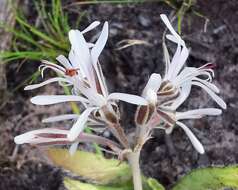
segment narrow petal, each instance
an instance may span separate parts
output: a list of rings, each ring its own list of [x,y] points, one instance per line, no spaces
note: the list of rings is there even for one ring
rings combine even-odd
[[[50,66],[46,65],[45,67],[44,65],[41,71],[41,75],[43,79],[44,78],[44,74],[43,76],[45,70],[48,69],[50,69],[56,72],[57,74],[62,75],[64,76],[65,74],[65,70],[62,66],[62,69],[59,69],[53,66]]]
[[[183,83],[187,81],[196,80],[197,77],[198,79],[198,76],[202,77],[203,79],[201,80],[206,81],[212,81],[212,77],[211,73],[208,72],[204,70],[199,70],[198,68],[192,67],[185,67],[173,81],[173,83],[177,85],[181,85]]]
[[[175,70],[177,65],[177,60],[178,62],[181,52],[181,47],[178,43],[176,51],[171,61],[171,64],[169,66],[168,72],[166,76],[168,77],[166,78],[165,79],[165,80],[169,80],[171,81],[173,80],[172,75],[174,71]]]
[[[143,97],[149,102],[155,105],[158,101],[157,94],[156,92],[151,89],[148,89],[144,95],[143,93]]]
[[[179,39],[177,38],[173,35],[167,34],[166,37],[167,39],[173,42],[178,44],[179,43],[183,46],[185,46],[185,42],[181,39],[177,40]]]
[[[108,100],[113,100],[111,99],[118,100],[119,100],[127,102],[132,104],[141,105],[148,105],[148,101],[145,99],[139,96],[135,95],[128,94],[124,93],[112,93],[108,96]]]
[[[228,108],[227,107],[226,103],[218,96],[210,89],[206,86],[203,84],[199,82],[193,82],[191,83],[202,88],[206,91],[217,104],[224,109]]]
[[[17,144],[21,144],[28,143],[30,139],[33,139],[34,137],[34,133],[30,132],[29,132],[27,133],[26,133],[19,135],[14,138],[14,142]]]
[[[87,108],[79,117],[75,124],[74,124],[70,130],[69,135],[68,133],[68,138],[70,141],[74,141],[79,135],[83,130],[85,128],[85,124],[87,121],[89,116],[93,110],[98,109],[97,107],[90,107],[92,108]]]
[[[186,113],[190,115],[219,115],[223,112],[222,111],[221,109],[213,108],[205,108],[201,109],[197,109],[188,111]]]
[[[220,91],[218,87],[212,83],[205,80],[201,79],[197,77],[195,77],[194,80],[199,81],[201,83],[202,83],[212,90],[216,93],[219,93]]]
[[[202,108],[204,109],[200,109],[190,110],[186,112],[176,112],[176,118],[177,120],[195,118],[200,118],[206,115],[214,116],[219,115],[223,112],[222,111],[221,109],[211,108]]]
[[[92,30],[97,27],[100,23],[99,21],[95,21],[93,22],[87,27],[82,31],[80,32],[83,34],[88,32]]]
[[[204,150],[203,146],[200,142],[195,136],[192,132],[187,126],[180,122],[176,122],[176,124],[180,126],[185,132],[186,134],[189,138],[194,147],[200,154],[204,154],[205,151]]]
[[[32,98],[31,97],[31,101],[33,104],[40,105],[50,105],[59,103],[75,101],[78,102],[76,101],[80,102],[89,103],[89,101],[85,98],[79,96],[69,95],[38,95],[40,96],[36,96]]]
[[[198,72],[198,69],[193,67],[184,67],[183,69],[172,81],[174,85],[178,86],[184,83],[185,82],[190,81],[190,83],[192,79],[197,76]]]
[[[181,53],[177,61],[176,59],[176,63],[177,62],[175,66],[176,66],[172,74],[172,78],[175,78],[178,74],[184,65],[189,55],[189,52],[187,48],[185,47],[187,46],[183,46]]]
[[[69,58],[75,68],[80,68],[80,71],[84,74],[91,86],[95,86],[94,74],[93,69],[92,62],[88,45],[81,32],[77,30],[70,30],[68,36],[69,34],[69,38],[71,45],[71,51],[69,57]],[[72,59],[74,60],[71,61],[71,58]]]
[[[181,37],[178,35],[172,26],[168,18],[165,14],[161,14],[160,16],[162,20],[166,26],[170,31],[176,38],[177,39],[181,41],[182,41]]]
[[[43,134],[47,134],[52,135],[52,134],[57,135],[62,135],[66,136],[68,132],[67,130],[63,130],[54,128],[44,128],[46,129],[41,129],[28,132],[15,137],[14,140],[14,141],[16,144],[33,143],[42,143],[42,140],[50,139],[48,138],[43,138],[45,139],[39,138],[37,140],[37,135]]]
[[[72,82],[64,78],[60,77],[54,77],[56,78],[52,78],[45,81],[41,83],[37,84],[29,85],[24,88],[24,90],[32,90],[38,88],[39,88],[48,84],[55,82],[61,82],[70,83]]]
[[[68,120],[76,119],[80,116],[77,114],[63,114],[65,115],[60,115],[47,118],[43,119],[42,122],[44,123],[48,123],[61,121]]]
[[[73,68],[69,61],[65,56],[61,55],[60,54],[57,58],[56,56],[56,60],[60,62],[64,67],[68,69],[72,69]]]
[[[42,65],[51,66],[58,69],[62,71],[66,71],[64,70],[66,69],[61,66],[46,60],[42,60],[40,61],[44,64]]]
[[[172,110],[176,110],[188,97],[190,93],[191,89],[191,81],[187,81],[186,83],[182,84],[179,97],[175,100],[171,106],[171,108]]]
[[[165,71],[165,79],[167,76],[166,77],[167,74],[169,69],[170,61],[170,57],[169,52],[167,48],[166,43],[164,41],[164,37],[163,40],[163,48],[164,58],[166,66]]]
[[[77,150],[79,142],[79,141],[75,142],[70,146],[69,152],[71,156],[73,156]]]
[[[159,89],[161,84],[161,78],[160,74],[153,73],[150,77],[143,91],[143,94],[146,93],[147,90],[149,89],[153,90],[156,94]]]
[[[93,63],[95,65],[97,63],[99,55],[100,55],[106,43],[108,36],[108,22],[105,22],[101,33],[96,43],[91,52]]]
[[[98,77],[101,89],[103,92],[103,94],[105,97],[108,96],[108,91],[105,78],[104,76],[100,65],[98,61],[98,65],[97,63],[99,73],[97,74],[99,74]]]
[[[105,85],[104,78],[103,74],[102,74],[98,59],[103,49],[104,48],[107,41],[108,35],[108,22],[105,22],[101,33],[95,45],[92,49],[91,53],[93,66],[96,72],[97,77],[96,75],[95,77],[96,81],[96,86],[97,92],[99,88],[102,92],[105,97],[107,94],[107,90]],[[98,83],[100,84],[97,84]]]

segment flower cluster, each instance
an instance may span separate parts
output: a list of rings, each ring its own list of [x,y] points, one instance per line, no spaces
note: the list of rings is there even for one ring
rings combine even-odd
[[[209,63],[198,68],[185,66],[185,63],[189,55],[189,51],[181,37],[175,32],[166,15],[162,14],[161,17],[162,20],[169,30],[171,34],[166,35],[167,39],[177,44],[177,49],[172,59],[171,60],[165,43],[163,43],[165,61],[166,65],[165,72],[163,79],[160,74],[153,73],[150,77],[143,91],[142,96],[150,102],[147,106],[139,106],[135,119],[139,129],[142,139],[139,141],[145,141],[153,128],[164,129],[166,133],[170,134],[176,125],[182,128],[189,138],[197,151],[202,154],[204,153],[204,148],[188,127],[180,121],[182,120],[189,119],[197,119],[207,115],[219,115],[222,113],[222,109],[212,108],[207,108],[191,110],[184,112],[179,112],[177,111],[180,106],[189,96],[192,86],[196,86],[200,87],[208,93],[211,97],[221,108],[226,109],[226,103],[218,96],[219,90],[212,82],[212,78],[214,77],[213,64]]]
[[[108,36],[108,22],[104,23],[101,33],[95,43],[90,43],[85,40],[84,34],[92,30],[100,24],[97,20],[82,31],[72,29],[69,33],[69,39],[71,44],[71,48],[68,58],[61,55],[56,58],[61,65],[56,64],[46,61],[42,61],[40,68],[43,78],[44,70],[50,69],[56,72],[57,76],[41,83],[27,86],[24,90],[32,90],[53,82],[57,82],[61,85],[69,86],[72,90],[71,95],[44,95],[33,97],[30,101],[37,105],[49,105],[66,102],[79,102],[84,106],[84,110],[80,115],[72,114],[59,115],[44,119],[43,122],[55,122],[65,120],[73,120],[75,121],[71,129],[48,128],[32,131],[15,137],[15,143],[20,144],[27,143],[41,145],[71,144],[70,152],[73,153],[77,148],[79,142],[95,142],[100,145],[109,147],[114,152],[120,156],[122,152],[140,150],[142,146],[150,137],[153,129],[164,129],[167,134],[171,133],[176,125],[181,127],[188,136],[196,150],[200,153],[204,153],[203,146],[187,126],[180,121],[187,119],[196,119],[208,115],[220,115],[223,110],[215,108],[207,108],[191,110],[184,112],[178,112],[179,108],[189,96],[192,86],[196,86],[200,87],[208,93],[211,97],[222,109],[226,109],[226,103],[218,96],[219,90],[212,82],[214,76],[213,65],[209,63],[198,68],[185,66],[185,63],[189,55],[189,51],[181,37],[175,31],[166,16],[162,14],[161,18],[169,30],[171,34],[166,35],[167,39],[171,41],[177,45],[176,52],[171,60],[165,43],[163,43],[164,54],[166,66],[163,77],[159,74],[153,73],[150,77],[143,91],[141,96],[115,92],[109,94],[99,61],[99,57],[106,43]],[[120,112],[118,106],[117,100],[121,100],[130,103],[138,105],[135,117],[136,129],[134,142],[131,142],[125,133],[123,128],[120,123]],[[96,134],[87,134],[83,132],[86,126],[102,126],[110,130],[117,140],[116,142]]]
[[[106,43],[108,36],[108,23],[105,21],[102,31],[97,40],[94,44],[86,42],[84,35],[85,33],[90,31],[101,24],[96,20],[83,31],[75,30],[71,30],[69,33],[69,38],[71,45],[71,49],[67,60],[66,56],[61,55],[56,58],[61,65],[59,65],[43,60],[42,64],[39,68],[43,78],[44,70],[49,69],[55,71],[58,76],[47,80],[39,84],[30,85],[24,88],[27,90],[32,90],[53,82],[57,82],[61,85],[72,87],[72,95],[40,95],[32,98],[31,103],[38,105],[49,105],[66,102],[80,102],[85,108],[83,112],[79,115],[75,114],[68,114],[51,117],[43,120],[43,122],[53,122],[65,120],[75,120],[75,122],[70,130],[50,128],[45,129],[41,129],[23,134],[15,137],[15,142],[18,144],[26,143],[42,145],[59,144],[69,144],[73,143],[71,147],[72,153],[77,147],[78,143],[82,141],[83,129],[88,125],[103,125],[112,128],[112,132],[124,146],[128,146],[123,133],[121,129],[116,126],[119,125],[120,116],[118,106],[116,100],[120,100],[134,104],[141,105],[146,105],[147,101],[143,98],[139,96],[117,92],[109,94],[107,87],[98,59]]]

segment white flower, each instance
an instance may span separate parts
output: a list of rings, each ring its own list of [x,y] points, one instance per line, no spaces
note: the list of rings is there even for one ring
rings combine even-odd
[[[171,33],[172,34],[166,35],[167,38],[177,44],[177,48],[175,53],[171,61],[169,55],[167,48],[165,44],[163,44],[164,49],[164,53],[166,65],[164,77],[161,80],[161,76],[159,74],[153,73],[150,77],[142,93],[142,97],[144,97],[151,104],[157,105],[157,107],[165,108],[171,110],[176,111],[181,104],[187,99],[190,93],[192,85],[202,87],[218,104],[218,105],[224,109],[226,109],[226,104],[217,94],[219,93],[219,89],[212,83],[212,79],[214,75],[213,66],[211,63],[206,64],[199,68],[191,67],[184,66],[189,54],[189,52],[184,42],[180,36],[176,33],[169,21],[166,15],[162,14],[161,18]]]
[[[171,25],[166,15],[162,14],[161,18],[171,33],[173,35],[166,35],[167,38],[177,44],[177,49],[171,61],[165,44],[163,45],[166,65],[166,72],[162,82],[167,83],[167,85],[171,85],[171,84],[179,90],[179,97],[172,103],[171,108],[175,110],[177,108],[185,101],[189,94],[191,89],[192,85],[198,86],[204,89],[218,105],[224,109],[226,109],[226,104],[217,94],[219,93],[219,89],[212,83],[212,79],[214,75],[213,68],[212,70],[213,65],[209,63],[202,66],[198,68],[192,67],[183,67],[188,57],[189,53],[184,41],[182,39],[175,31]]]
[[[33,97],[30,102],[39,105],[49,105],[59,103],[75,101],[83,104],[86,108],[77,119],[77,120],[72,127],[68,135],[68,140],[74,141],[83,130],[86,122],[87,122],[91,113],[100,120],[107,123],[110,122],[118,122],[119,118],[118,109],[115,100],[120,100],[134,104],[141,105],[146,105],[147,101],[143,98],[138,96],[122,93],[113,93],[109,94],[106,84],[98,59],[106,43],[108,36],[108,23],[105,22],[101,33],[95,44],[91,44],[87,43],[83,35],[86,32],[92,29],[98,25],[98,22],[94,22],[86,29],[82,33],[78,30],[71,30],[69,33],[69,39],[71,44],[71,48],[68,59],[61,55],[56,58],[63,65],[61,66],[43,60],[42,71],[42,76],[44,71],[44,70],[49,68],[55,71],[60,77],[53,78],[39,84],[27,86],[26,90],[34,89],[53,82],[59,82],[63,85],[73,85],[72,93],[75,95],[44,95]]]
[[[43,82],[39,84],[29,85],[25,87],[25,90],[30,90],[38,88],[50,83],[54,82],[58,82],[63,85],[72,85],[77,86],[79,82],[80,85],[84,80],[82,73],[82,68],[79,72],[81,65],[77,63],[75,63],[74,58],[71,52],[68,60],[64,55],[60,55],[55,59],[62,65],[58,65],[45,60],[42,61],[43,64],[39,67],[42,76],[43,78],[43,74],[46,69],[51,69],[56,72],[59,76],[59,77],[52,78]],[[82,35],[90,31],[96,27],[101,23],[97,21],[96,21],[91,24],[85,29],[82,32],[78,31],[85,42],[82,43],[89,47],[85,49],[88,49],[94,46],[94,44],[88,43],[84,40],[84,39]]]
[[[135,117],[135,121],[138,127],[137,130],[144,142],[148,138],[153,128],[157,128],[164,129],[168,135],[171,133],[176,125],[180,126],[185,132],[195,148],[199,153],[203,154],[204,150],[203,146],[186,125],[181,122],[181,120],[188,119],[195,119],[200,118],[206,115],[221,115],[222,110],[214,108],[208,108],[192,110],[185,112],[179,112],[177,111],[179,107],[189,96],[192,86],[198,86],[204,89],[221,108],[226,109],[226,103],[218,96],[219,90],[212,82],[212,78],[214,77],[213,65],[209,63],[198,68],[184,66],[189,54],[189,52],[182,38],[175,32],[166,15],[162,14],[161,18],[169,30],[171,34],[166,36],[168,39],[177,44],[177,49],[171,61],[169,55],[165,42],[163,45],[166,67],[164,76],[161,80],[160,74],[153,73],[150,77],[141,95],[150,103],[147,105],[138,107]]]

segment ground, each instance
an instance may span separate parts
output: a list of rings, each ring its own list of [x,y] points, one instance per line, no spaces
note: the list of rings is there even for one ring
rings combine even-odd
[[[238,104],[237,94],[238,88],[238,69],[237,65],[238,57],[238,39],[237,35],[238,29],[238,1],[215,0],[205,1],[197,1],[196,9],[210,20],[204,32],[205,20],[191,13],[186,15],[182,23],[182,35],[190,49],[190,55],[187,65],[192,66],[200,66],[205,63],[211,62],[216,64],[214,83],[221,89],[220,96],[224,98],[228,107],[220,117],[210,117],[186,123],[201,141],[206,151],[205,155],[200,155],[194,150],[186,136],[180,129],[175,129],[171,136],[167,136],[161,131],[155,131],[151,140],[146,143],[142,152],[141,160],[142,170],[145,175],[156,178],[169,189],[179,178],[191,170],[197,168],[214,165],[225,165],[238,163],[238,130],[237,126],[238,120],[238,114],[237,110]],[[150,74],[154,72],[163,73],[164,66],[161,42],[164,27],[158,14],[164,13],[168,15],[173,10],[160,3],[152,3],[148,2],[143,4],[127,5],[95,5],[74,7],[74,10],[79,11],[87,10],[85,18],[82,22],[82,26],[94,20],[109,21],[110,27],[110,34],[109,41],[104,52],[100,58],[104,73],[108,81],[109,89],[113,91],[128,92],[136,94],[140,94]],[[33,95],[42,93],[53,94],[60,91],[54,85],[31,92],[24,92],[22,88],[11,94],[11,90],[15,87],[35,70],[38,63],[33,62],[31,66],[24,64],[18,72],[16,64],[12,63],[7,66],[7,76],[9,92],[9,100],[0,110],[0,180],[0,189],[49,190],[64,189],[62,182],[62,171],[48,164],[37,150],[28,146],[20,146],[15,159],[11,157],[15,148],[13,137],[28,130],[43,127],[40,121],[44,116],[65,112],[60,105],[45,108],[31,105],[28,99]],[[189,100],[182,108],[192,108],[217,106],[205,92],[194,90]],[[128,133],[133,132],[133,115],[136,107],[121,104],[121,110],[127,110],[130,114],[123,112],[122,117]],[[139,45],[118,51],[115,47],[118,42],[125,39],[136,39],[148,41],[149,45]],[[169,50],[175,50],[172,45]]]

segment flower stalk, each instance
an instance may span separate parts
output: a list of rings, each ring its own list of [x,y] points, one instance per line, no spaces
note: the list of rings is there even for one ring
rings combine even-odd
[[[133,179],[134,190],[140,190],[144,189],[142,187],[142,181],[140,167],[139,163],[140,155],[140,150],[138,150],[134,152],[128,153],[127,157],[129,164],[131,168]]]

